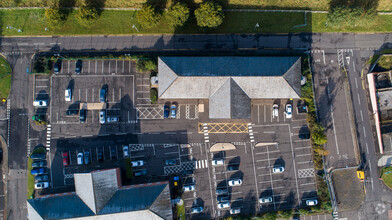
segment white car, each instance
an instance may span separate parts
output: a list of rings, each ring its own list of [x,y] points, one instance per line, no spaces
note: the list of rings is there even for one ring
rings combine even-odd
[[[184,192],[193,191],[195,190],[195,185],[186,185],[188,186],[184,186],[183,189]]]
[[[124,158],[128,158],[129,156],[129,151],[128,146],[123,146],[123,150]]]
[[[37,182],[39,183],[35,183],[35,189],[42,189],[50,187],[49,186],[49,182]]]
[[[286,118],[288,119],[292,118],[292,105],[290,104],[286,104],[286,110],[285,115],[286,113]]]
[[[306,200],[306,205],[310,206],[314,206],[318,204],[318,203],[317,199],[313,199],[309,200]]]
[[[279,114],[278,110],[279,106],[277,104],[273,104],[272,116],[274,117],[278,117],[278,112]]]
[[[100,111],[99,115],[99,119],[101,124],[105,124],[106,119],[105,115],[105,111],[103,110],[101,111]]]
[[[237,186],[242,185],[242,180],[240,179],[231,179],[233,180],[228,180],[228,185],[231,186]]]
[[[36,100],[33,102],[33,106],[38,107],[46,107],[47,105],[47,101],[43,100]]]
[[[72,98],[72,90],[70,89],[66,89],[65,92],[65,101],[70,102],[71,102]]]
[[[282,166],[277,166],[279,167],[274,167],[273,169],[273,173],[280,173],[284,172],[284,167]]]
[[[83,153],[78,153],[77,158],[77,163],[78,165],[82,165],[83,163]]]
[[[109,123],[113,122],[111,123],[115,122],[119,122],[119,117],[113,116],[111,117],[107,117],[107,122]]]
[[[224,202],[226,203],[218,203],[217,208],[220,209],[229,208],[230,207],[230,203],[228,202]]]
[[[239,214],[241,212],[241,208],[239,207],[235,208],[231,208],[230,210],[230,214]]]
[[[259,199],[259,203],[263,204],[264,203],[268,203],[272,202],[272,197],[263,197]]]
[[[194,207],[191,209],[191,213],[201,213],[203,210],[203,208],[201,207]]]
[[[144,161],[143,160],[139,160],[137,161],[131,161],[132,167],[139,167],[144,165]]]
[[[213,166],[224,165],[224,159],[214,159],[213,161],[212,159],[212,164]]]

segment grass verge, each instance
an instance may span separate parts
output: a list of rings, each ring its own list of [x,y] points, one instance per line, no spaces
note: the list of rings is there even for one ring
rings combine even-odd
[[[391,189],[392,189],[392,167],[383,167],[381,171],[381,177],[386,185]]]
[[[79,25],[76,19],[76,14],[77,10],[71,10],[67,20],[64,25],[56,29],[47,29],[43,9],[23,9],[19,10],[0,10],[0,15],[4,22],[1,23],[2,35],[8,36],[13,35],[69,35],[120,34],[191,34],[214,33],[291,33],[305,32],[389,32],[392,28],[392,15],[380,15],[374,21],[374,23],[362,26],[349,27],[345,26],[337,28],[326,26],[327,14],[321,14],[313,13],[307,15],[307,25],[295,28],[295,26],[304,24],[304,13],[258,12],[226,12],[224,21],[222,25],[215,29],[204,29],[197,26],[194,18],[190,18],[186,25],[182,28],[178,30],[170,30],[164,15],[156,27],[151,29],[142,29],[138,23],[136,17],[137,11],[111,10],[104,10],[98,20],[89,28]],[[137,28],[131,28],[134,24]],[[259,23],[259,27],[255,26]],[[21,32],[17,31],[21,28]]]
[[[382,55],[380,59],[379,58],[378,63],[377,65],[382,68],[386,70],[391,70],[392,68],[392,55]]]
[[[182,220],[186,220],[185,209],[184,203],[181,205],[176,205],[177,219]]]
[[[1,55],[0,58],[0,97],[5,98],[7,98],[9,94],[11,86],[11,75],[12,71],[11,67],[7,61]]]
[[[27,194],[27,199],[31,199],[34,198],[34,175],[31,174],[32,166],[31,166],[33,161],[29,156],[28,160],[28,164],[27,162],[28,168],[28,177]],[[47,151],[42,147],[36,149],[30,154],[39,153],[44,153]]]

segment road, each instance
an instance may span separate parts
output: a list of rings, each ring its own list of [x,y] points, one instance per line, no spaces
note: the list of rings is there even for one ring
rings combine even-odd
[[[29,91],[28,77],[25,71],[33,53],[39,51],[47,51],[60,52],[66,50],[73,50],[92,51],[122,49],[130,51],[141,50],[162,50],[171,51],[179,50],[216,51],[259,50],[273,48],[296,50],[315,50],[358,49],[371,53],[392,41],[392,34],[365,34],[327,33],[322,34],[256,35],[162,35],[140,36],[92,36],[70,37],[13,37],[1,38],[0,45],[2,53],[7,56],[14,68],[14,72],[10,97],[11,101],[11,125],[9,159],[10,173],[26,172],[26,162],[28,131],[28,96],[27,91]],[[371,135],[370,124],[367,112],[365,95],[363,89],[354,87],[356,77],[350,75],[358,75],[361,68],[360,62],[356,60],[355,69],[348,67],[350,84],[352,89],[354,109],[362,110],[363,118],[356,110],[355,115],[359,130],[359,141],[363,153],[369,151],[367,158],[370,162],[367,167],[370,174],[369,190],[374,192],[367,194],[367,200],[377,202],[386,196],[377,178],[376,167],[376,155]],[[27,183],[24,175],[15,175],[14,179],[9,179],[8,200],[9,219],[25,219],[26,213],[25,205],[26,195],[25,191]],[[378,205],[367,203],[363,213],[371,219],[376,219]],[[351,66],[355,59],[352,58]],[[359,100],[355,97],[359,94]],[[360,101],[362,105],[358,106]],[[361,121],[357,120],[361,117]]]

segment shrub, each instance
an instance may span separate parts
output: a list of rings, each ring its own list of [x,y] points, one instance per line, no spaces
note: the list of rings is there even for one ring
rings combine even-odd
[[[278,217],[277,216],[276,212],[267,212],[262,214],[262,218],[268,220],[274,220]]]
[[[188,19],[189,17],[190,11],[186,4],[178,2],[170,7],[167,11],[166,14],[166,18],[168,22],[168,23],[172,28],[181,27],[183,26]]]
[[[367,10],[361,7],[356,7],[345,5],[339,5],[341,6],[332,7],[328,14],[327,19],[328,25],[335,26],[333,27],[352,26],[360,26],[369,25],[375,22],[375,18],[377,15],[376,10],[373,9]]]
[[[136,68],[138,72],[145,73],[149,71],[157,71],[157,66],[154,60],[146,59],[138,59],[136,64]]]
[[[157,95],[157,89],[153,88],[151,88],[150,91],[150,99],[153,104],[154,104],[156,103],[158,98]]]
[[[213,28],[217,27],[223,23],[224,16],[222,6],[212,2],[204,2],[206,3],[202,3],[198,9],[196,9],[194,13],[197,21],[197,25],[201,27],[206,27]]]
[[[146,28],[152,28],[157,26],[159,19],[160,16],[156,13],[156,10],[150,5],[145,5],[147,4],[143,5],[142,9],[138,11],[137,16],[137,20],[141,27]]]
[[[99,16],[99,13],[97,9],[91,6],[84,6],[80,7],[76,15],[76,16],[78,23],[82,25],[82,26],[89,27],[93,24],[95,23]]]
[[[126,176],[127,179],[131,179],[133,178],[132,169],[131,159],[130,158],[126,158],[125,160]]]
[[[280,217],[286,219],[288,219],[292,217],[293,215],[293,210],[289,209],[287,210],[282,210],[278,211],[279,218]]]

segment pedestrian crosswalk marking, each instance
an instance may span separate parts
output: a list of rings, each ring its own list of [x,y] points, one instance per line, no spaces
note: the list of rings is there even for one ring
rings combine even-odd
[[[195,169],[197,169],[208,168],[208,164],[207,160],[197,160],[199,161],[195,161]]]

